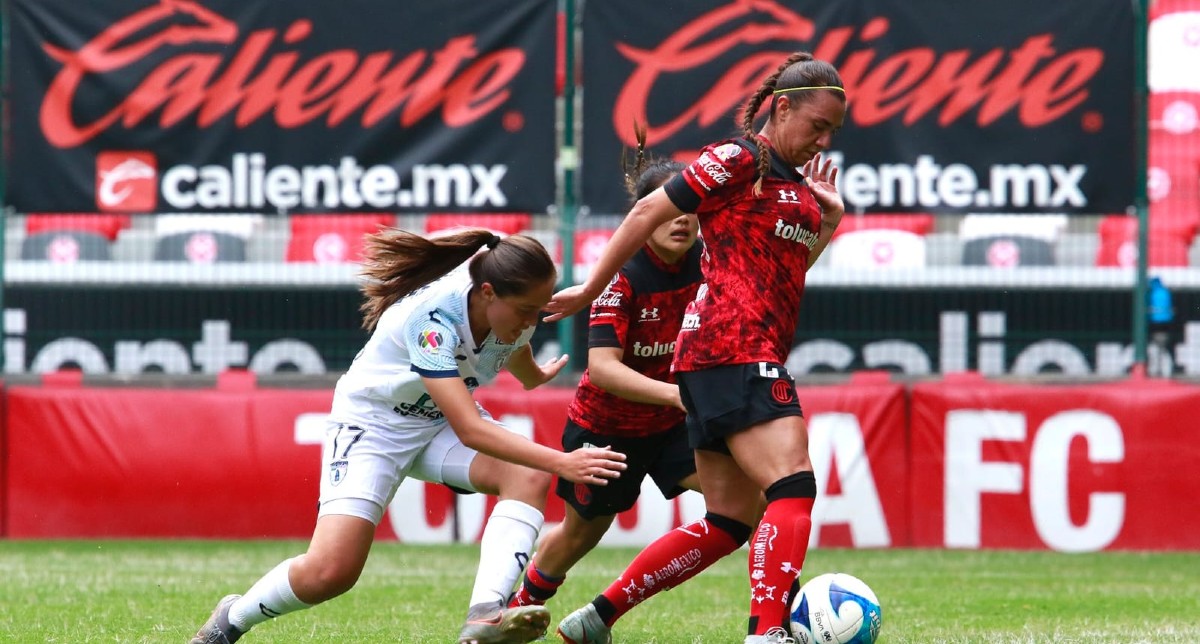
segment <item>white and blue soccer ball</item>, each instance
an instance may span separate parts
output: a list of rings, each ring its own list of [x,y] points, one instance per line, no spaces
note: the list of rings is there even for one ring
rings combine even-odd
[[[868,585],[854,576],[844,573],[828,573],[817,576],[805,583],[791,600],[790,615],[790,632],[799,644],[873,644],[877,639],[882,623],[883,612],[878,598]]]

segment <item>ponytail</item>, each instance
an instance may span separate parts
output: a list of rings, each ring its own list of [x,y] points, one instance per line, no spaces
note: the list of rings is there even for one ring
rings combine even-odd
[[[487,282],[491,283],[499,296],[518,294],[557,276],[553,261],[539,241],[523,235],[513,235],[502,238],[485,229],[468,229],[429,239],[397,228],[387,228],[366,237],[365,257],[361,274],[366,280],[361,288],[366,300],[359,307],[363,315],[362,327],[373,332],[383,312],[403,297],[443,276],[470,258],[469,273],[476,288]],[[484,246],[490,249],[485,253],[478,253]]]

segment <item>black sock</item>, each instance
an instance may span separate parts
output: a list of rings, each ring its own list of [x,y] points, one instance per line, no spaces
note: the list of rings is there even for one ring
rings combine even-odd
[[[602,595],[598,595],[592,603],[600,617],[606,625],[610,625],[616,613],[616,609],[607,598]]]

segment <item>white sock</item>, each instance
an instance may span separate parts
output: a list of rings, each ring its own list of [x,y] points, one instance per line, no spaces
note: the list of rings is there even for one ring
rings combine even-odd
[[[533,507],[520,501],[508,499],[497,502],[482,533],[480,560],[469,606],[487,602],[507,602],[516,582],[529,562],[531,550],[544,520],[543,514]]]
[[[266,574],[249,589],[246,593],[231,606],[229,613],[229,623],[243,632],[258,624],[278,616],[311,607],[296,597],[291,587],[288,573],[293,558],[282,562]]]

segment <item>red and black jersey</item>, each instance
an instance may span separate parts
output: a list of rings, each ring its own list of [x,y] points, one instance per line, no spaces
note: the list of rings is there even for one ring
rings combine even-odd
[[[704,283],[685,315],[678,341],[673,370],[694,371],[721,364],[740,364],[764,361],[784,363],[792,345],[810,252],[817,242],[821,224],[821,209],[801,173],[771,152],[770,171],[763,181],[761,195],[753,195],[753,185],[757,178],[757,148],[747,139],[733,139],[706,146],[695,161],[665,184],[666,193],[681,211],[697,213],[706,244],[702,264]]]
[[[643,247],[618,273],[603,293],[593,302],[589,324],[589,347],[615,347],[623,349],[622,363],[656,381],[674,382],[670,368],[685,308],[694,299],[701,280],[700,263],[702,243],[698,240],[681,261],[668,266],[647,247]],[[657,433],[683,422],[685,413],[673,407],[631,401],[607,392],[591,383],[589,374],[586,369],[567,414],[572,421],[594,433],[627,436],[639,436]]]

